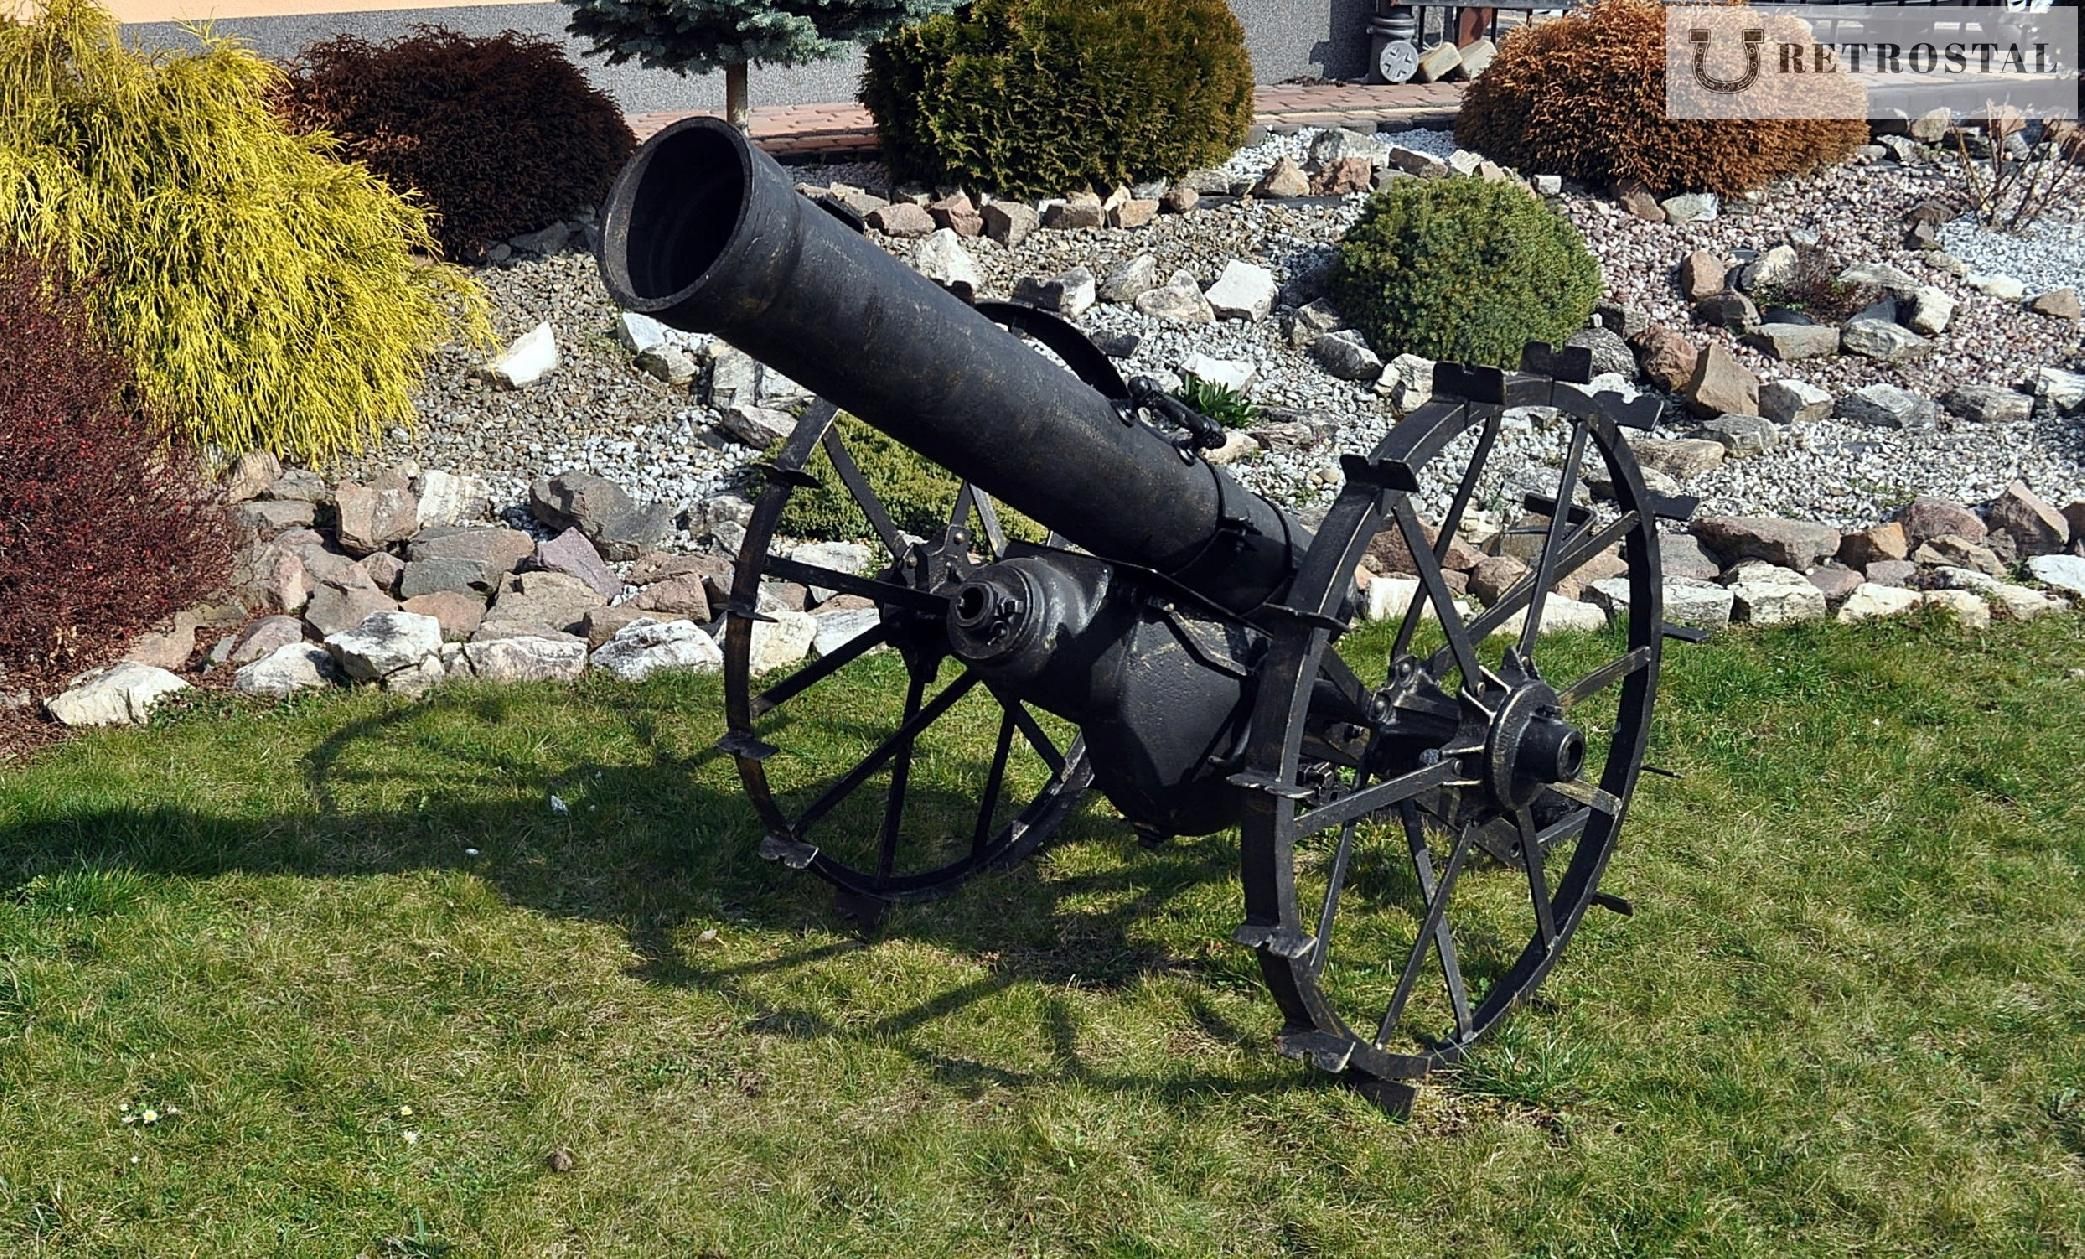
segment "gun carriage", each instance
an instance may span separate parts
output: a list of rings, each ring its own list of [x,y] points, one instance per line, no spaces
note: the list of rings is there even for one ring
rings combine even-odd
[[[1071,325],[1027,306],[961,300],[893,259],[834,207],[801,197],[781,167],[722,122],[689,119],[647,141],[610,194],[599,259],[607,290],[620,305],[689,332],[714,332],[818,395],[772,462],[740,551],[724,637],[729,751],[764,827],[761,855],[830,881],[853,913],[945,895],[978,874],[1031,856],[1095,790],[1148,842],[1237,828],[1244,913],[1233,939],[1251,951],[1285,1019],[1280,1048],[1381,1097],[1460,1055],[1538,987],[1591,907],[1628,908],[1598,890],[1643,766],[1664,636],[1656,523],[1692,507],[1649,493],[1620,428],[1650,426],[1658,404],[1588,389],[1589,356],[1531,346],[1521,372],[1440,365],[1433,400],[1398,422],[1372,451],[1343,458],[1344,486],[1312,529],[1202,458],[1214,427],[1144,382],[1130,382]],[[1564,459],[1556,481],[1512,504],[1540,514],[1515,537],[1530,571],[1479,614],[1458,601],[1442,563],[1492,468],[1508,407],[1555,407]],[[904,708],[849,767],[785,786],[793,717],[880,647],[903,662]],[[876,611],[859,635],[776,682],[753,673],[765,581],[857,595]],[[854,459],[836,416],[844,410],[954,475],[949,509],[924,536],[901,529]],[[840,482],[874,533],[881,553],[867,576],[792,558],[772,546],[791,497],[822,485],[814,467]],[[1560,676],[1544,665],[1543,608],[1596,564],[1627,583],[1603,662]],[[962,822],[915,788],[923,743],[960,703],[987,705],[993,755],[975,765]],[[1386,645],[1340,653],[1358,619],[1357,570],[1380,533],[1401,545],[1418,580]],[[1007,507],[1048,529],[1038,541],[1015,537]],[[1437,533],[1422,523],[1421,501],[1443,504]],[[1581,502],[1596,479],[1609,502]]]

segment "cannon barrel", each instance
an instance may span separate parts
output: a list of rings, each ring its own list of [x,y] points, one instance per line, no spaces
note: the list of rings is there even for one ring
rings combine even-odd
[[[723,121],[701,118],[675,123],[645,143],[623,170],[608,199],[598,259],[604,283],[617,304],[687,332],[711,332],[1103,558],[1156,570],[1231,611],[1247,612],[1283,590],[1299,564],[1309,534],[1287,515],[1207,462],[1187,459],[1160,432],[1124,416],[1115,403],[795,191],[783,168]]]

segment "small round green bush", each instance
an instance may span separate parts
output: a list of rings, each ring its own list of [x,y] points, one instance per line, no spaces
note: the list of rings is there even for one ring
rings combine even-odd
[[[1535,196],[1517,185],[1469,177],[1398,179],[1372,199],[1341,242],[1331,278],[1334,299],[1343,314],[1383,354],[1413,353],[1439,360],[1515,366],[1527,341],[1561,342],[1582,328],[1602,290],[1601,269],[1576,230]]]
[[[936,17],[870,46],[859,97],[874,115],[887,161],[898,178],[1034,196],[1169,177],[1221,161],[1241,143],[1252,119],[1253,72],[1242,28],[1224,0],[979,0],[956,14]]]
[[[958,478],[856,417],[842,414],[835,426],[863,477],[901,531],[925,537],[938,537],[946,525],[961,484]],[[821,445],[805,468],[820,484],[793,492],[778,523],[778,532],[786,536],[820,540],[853,541],[874,539],[874,530],[839,477]],[[1048,532],[1024,515],[1001,503],[996,511],[1007,536],[1040,543]]]

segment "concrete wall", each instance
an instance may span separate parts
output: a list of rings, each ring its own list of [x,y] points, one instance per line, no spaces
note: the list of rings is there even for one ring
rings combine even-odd
[[[239,36],[269,58],[286,58],[308,44],[340,33],[377,41],[391,38],[420,23],[443,25],[478,35],[513,29],[566,41],[574,60],[629,113],[722,107],[722,76],[682,76],[629,64],[610,68],[602,58],[582,55],[586,44],[565,36],[566,8],[560,2],[478,6],[465,0],[446,0],[428,8],[426,0],[116,0],[117,15],[126,21],[125,39],[148,48],[193,43],[176,23],[149,19],[212,20],[216,33]],[[1270,84],[1304,76],[1358,79],[1366,71],[1366,27],[1372,0],[1229,0],[1246,29],[1259,81]],[[855,56],[802,68],[755,68],[750,89],[756,106],[853,99],[860,61]]]

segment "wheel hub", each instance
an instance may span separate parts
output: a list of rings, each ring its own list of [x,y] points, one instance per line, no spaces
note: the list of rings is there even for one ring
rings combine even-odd
[[[1486,751],[1486,786],[1502,805],[1517,809],[1532,803],[1549,785],[1577,778],[1587,758],[1584,733],[1565,719],[1556,692],[1543,681],[1531,678],[1510,691],[1494,717]]]

